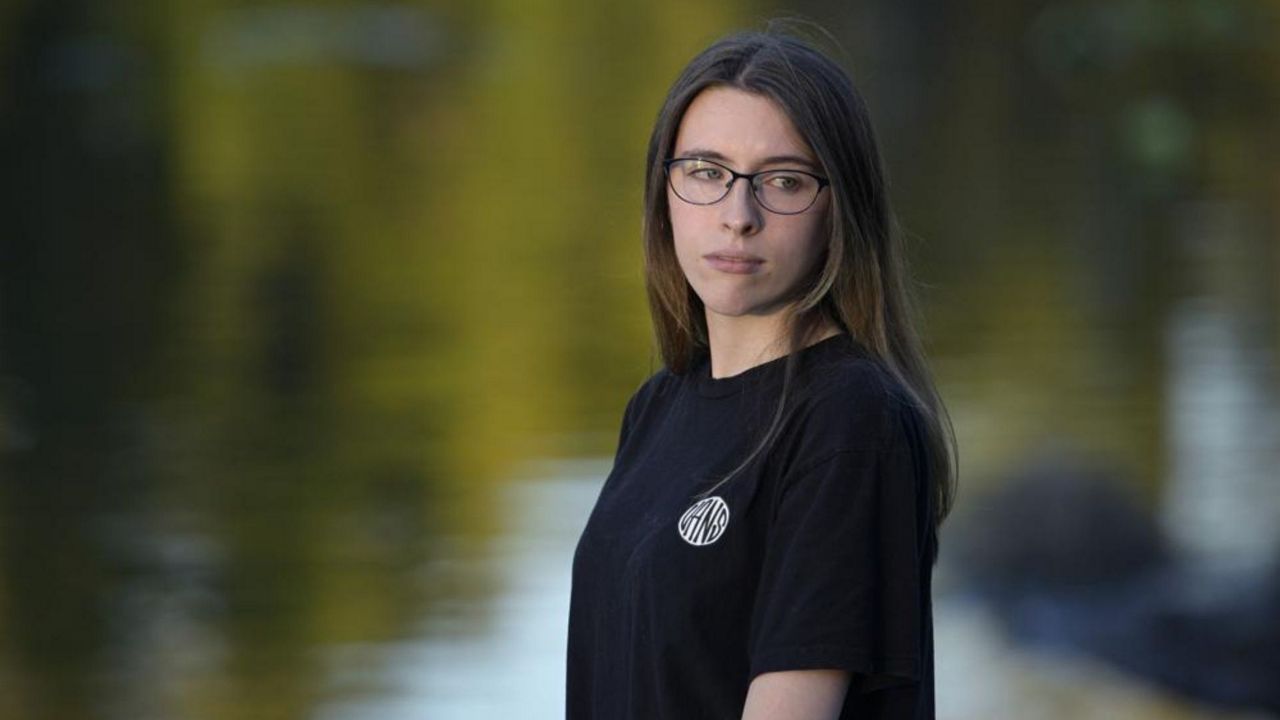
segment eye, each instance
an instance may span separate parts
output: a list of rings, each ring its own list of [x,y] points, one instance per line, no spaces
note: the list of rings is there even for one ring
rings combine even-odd
[[[804,188],[808,181],[807,176],[794,173],[779,172],[768,175],[763,184],[775,189],[787,192],[795,192]]]
[[[690,164],[690,166],[685,173],[690,177],[697,180],[716,181],[724,177],[724,171],[717,166],[704,163]]]

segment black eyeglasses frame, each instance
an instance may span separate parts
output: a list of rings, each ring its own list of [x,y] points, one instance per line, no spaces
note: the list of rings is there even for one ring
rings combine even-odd
[[[815,204],[823,189],[830,185],[829,180],[817,174],[803,170],[776,168],[750,173],[740,173],[715,160],[699,157],[673,157],[663,161],[664,174],[667,178],[668,185],[676,196],[682,201],[695,206],[709,206],[721,202],[731,193],[733,184],[739,179],[746,179],[753,197],[760,206],[771,213],[779,215],[797,215],[806,212]],[[803,174],[817,180],[818,188],[809,204],[803,209],[791,212],[783,212],[773,209],[763,202],[757,192],[757,187],[754,181],[756,177],[776,172],[783,172]],[[730,175],[730,179],[725,185],[725,193],[714,201],[704,203],[694,202],[683,197],[675,187],[671,177],[670,168],[674,163],[692,160],[708,163],[724,170]]]

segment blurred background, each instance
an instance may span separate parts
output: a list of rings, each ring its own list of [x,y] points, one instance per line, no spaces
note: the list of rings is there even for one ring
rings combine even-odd
[[[804,15],[828,28],[873,110],[921,293],[928,345],[960,439],[961,493],[946,526],[935,586],[939,718],[1280,718],[1280,393],[1280,297],[1280,5],[1270,0],[832,1],[463,2],[439,0],[131,3],[82,0],[0,0],[0,718],[561,718],[571,551],[609,466],[624,402],[656,367],[643,295],[639,227],[644,143],[665,90],[685,61],[717,36],[776,15]]]

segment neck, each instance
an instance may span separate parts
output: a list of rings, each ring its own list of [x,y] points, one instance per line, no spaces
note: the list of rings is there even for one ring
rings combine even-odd
[[[707,312],[708,339],[710,348],[711,376],[716,379],[734,376],[759,365],[781,357],[792,351],[784,319],[784,314],[780,312],[765,316],[726,316]],[[838,334],[839,328],[825,320],[801,342],[802,348]]]

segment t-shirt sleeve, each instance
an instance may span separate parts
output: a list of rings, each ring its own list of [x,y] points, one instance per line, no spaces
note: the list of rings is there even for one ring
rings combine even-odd
[[[770,671],[831,668],[852,671],[851,691],[864,692],[918,680],[921,676],[923,627],[927,587],[921,574],[927,570],[922,537],[922,492],[905,411],[887,408],[864,434],[865,443],[828,452],[785,478],[775,508],[753,614],[750,643],[751,677]]]

